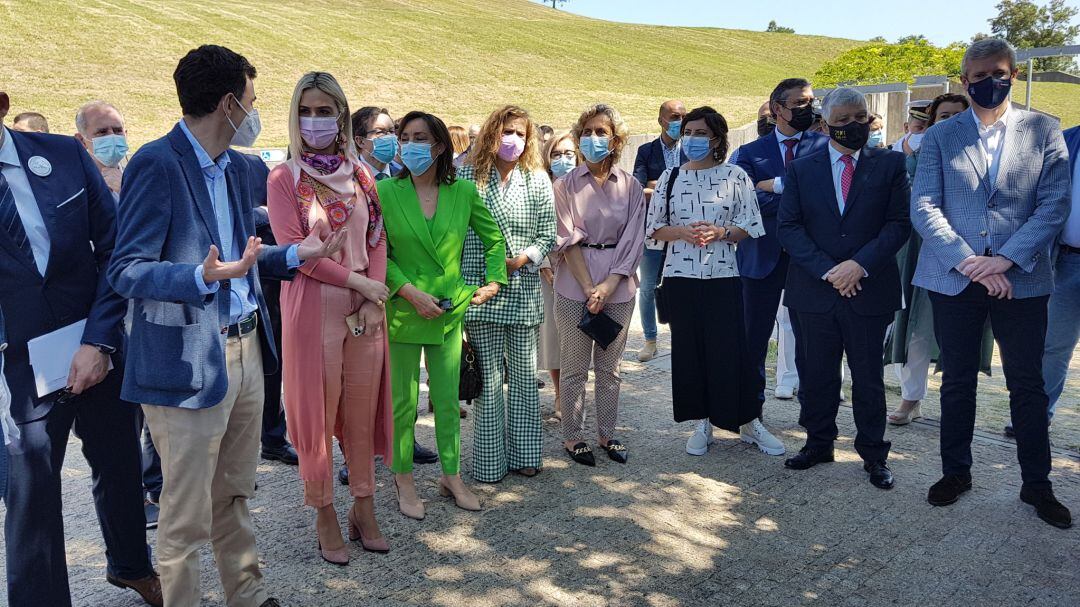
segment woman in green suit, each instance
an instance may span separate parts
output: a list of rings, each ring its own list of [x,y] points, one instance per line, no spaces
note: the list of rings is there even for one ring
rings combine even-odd
[[[422,352],[426,362],[431,402],[434,408],[437,444],[443,475],[439,482],[440,495],[453,497],[458,508],[480,510],[479,500],[460,479],[460,423],[458,394],[463,320],[467,307],[487,303],[507,281],[504,240],[500,230],[478,194],[474,183],[455,179],[450,134],[442,119],[416,110],[403,117],[399,131],[404,169],[396,178],[380,181],[377,186],[389,245],[387,279],[390,297],[386,305],[391,364],[391,384],[394,414],[394,455],[392,467],[401,512],[412,519],[422,519],[425,513],[412,475],[414,434],[420,376],[419,363]],[[470,227],[481,240],[487,269],[485,286],[468,286],[462,278],[461,259],[464,241]]]

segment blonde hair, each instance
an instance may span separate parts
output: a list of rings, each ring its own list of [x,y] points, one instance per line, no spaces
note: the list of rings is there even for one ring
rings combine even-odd
[[[611,124],[613,135],[609,144],[610,153],[605,159],[603,163],[610,167],[616,164],[629,139],[630,134],[628,126],[616,109],[609,105],[603,103],[599,103],[588,107],[580,116],[577,122],[572,128],[572,132],[576,145],[580,150],[580,142],[585,125],[596,116],[603,115],[607,117]]]
[[[576,158],[576,163],[580,164],[581,160],[573,134],[568,130],[561,130],[554,133],[544,145],[543,152],[542,151],[544,166],[548,173],[551,174],[551,152],[564,140],[569,139],[574,146],[574,151]]]
[[[504,126],[510,119],[523,118],[526,123],[525,147],[517,162],[518,168],[527,173],[542,170],[544,166],[540,153],[539,131],[526,110],[516,105],[507,105],[492,112],[483,124],[469,154],[466,163],[475,167],[474,178],[478,186],[484,186],[489,178],[491,170],[495,165]]]
[[[453,125],[448,128],[453,146],[453,154],[458,155],[465,152],[471,143],[466,129],[459,125]]]
[[[339,136],[338,140],[339,152],[350,158],[356,156],[349,108],[346,96],[337,80],[330,74],[326,72],[308,72],[298,80],[288,110],[289,154],[292,159],[299,159],[304,150],[305,145],[300,132],[298,113],[301,99],[304,92],[310,89],[315,88],[325,93],[335,100],[338,110]]]

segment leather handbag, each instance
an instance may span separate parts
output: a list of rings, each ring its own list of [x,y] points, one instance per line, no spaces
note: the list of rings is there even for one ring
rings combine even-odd
[[[459,393],[458,397],[459,401],[467,401],[469,404],[480,396],[483,384],[483,379],[476,351],[465,336],[462,342],[462,347],[460,367]]]
[[[602,311],[597,314],[593,314],[586,309],[582,318],[578,325],[579,329],[592,339],[604,350],[616,339],[623,330],[623,326],[614,320],[608,315]]]
[[[657,316],[657,321],[663,324],[669,324],[671,306],[670,295],[664,288],[663,273],[671,243],[666,241],[662,260],[658,272],[658,280],[654,292],[655,307]],[[680,171],[680,167],[674,167],[671,171],[666,185],[665,206],[665,212],[670,226],[670,206],[673,186]]]

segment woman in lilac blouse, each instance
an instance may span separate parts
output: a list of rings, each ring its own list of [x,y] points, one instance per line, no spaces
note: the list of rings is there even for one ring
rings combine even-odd
[[[555,275],[555,314],[560,336],[562,421],[566,450],[575,461],[590,466],[596,465],[592,450],[585,441],[585,387],[590,366],[594,365],[595,383],[594,388],[598,443],[613,461],[627,463],[627,448],[613,437],[617,419],[620,386],[619,365],[624,351],[637,288],[636,270],[643,252],[645,203],[642,187],[632,175],[616,166],[630,132],[616,110],[604,103],[587,108],[571,131],[585,162],[554,183],[557,237],[556,247],[564,255]],[[577,327],[586,310],[595,314],[602,311],[622,326],[621,334],[604,350]]]

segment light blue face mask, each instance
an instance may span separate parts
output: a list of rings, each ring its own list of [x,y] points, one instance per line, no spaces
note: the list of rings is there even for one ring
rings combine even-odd
[[[690,161],[700,161],[705,159],[711,154],[711,146],[710,148],[711,139],[704,136],[683,136],[681,142],[681,147],[683,152]]]
[[[673,120],[668,123],[667,132],[669,137],[676,140],[680,139],[681,134],[682,120]]]
[[[422,175],[430,168],[434,161],[431,152],[432,144],[410,141],[401,145],[401,155],[402,161],[412,175]]]
[[[389,163],[397,155],[399,148],[399,143],[397,137],[393,135],[385,135],[372,140],[373,147],[372,156],[381,163]]]
[[[550,163],[552,173],[556,178],[561,177],[573,170],[576,166],[575,160],[566,156],[561,156]]]
[[[871,132],[868,138],[867,147],[874,148],[882,147],[884,139],[884,133],[883,129],[877,131]]]
[[[114,167],[118,166],[120,162],[128,153],[128,144],[124,135],[114,134],[95,137],[92,140],[93,154],[96,159],[104,165],[108,167]]]
[[[579,144],[579,147],[582,154],[588,161],[594,164],[602,162],[610,153],[610,138],[605,136],[603,137],[592,135],[593,136],[582,137]]]

